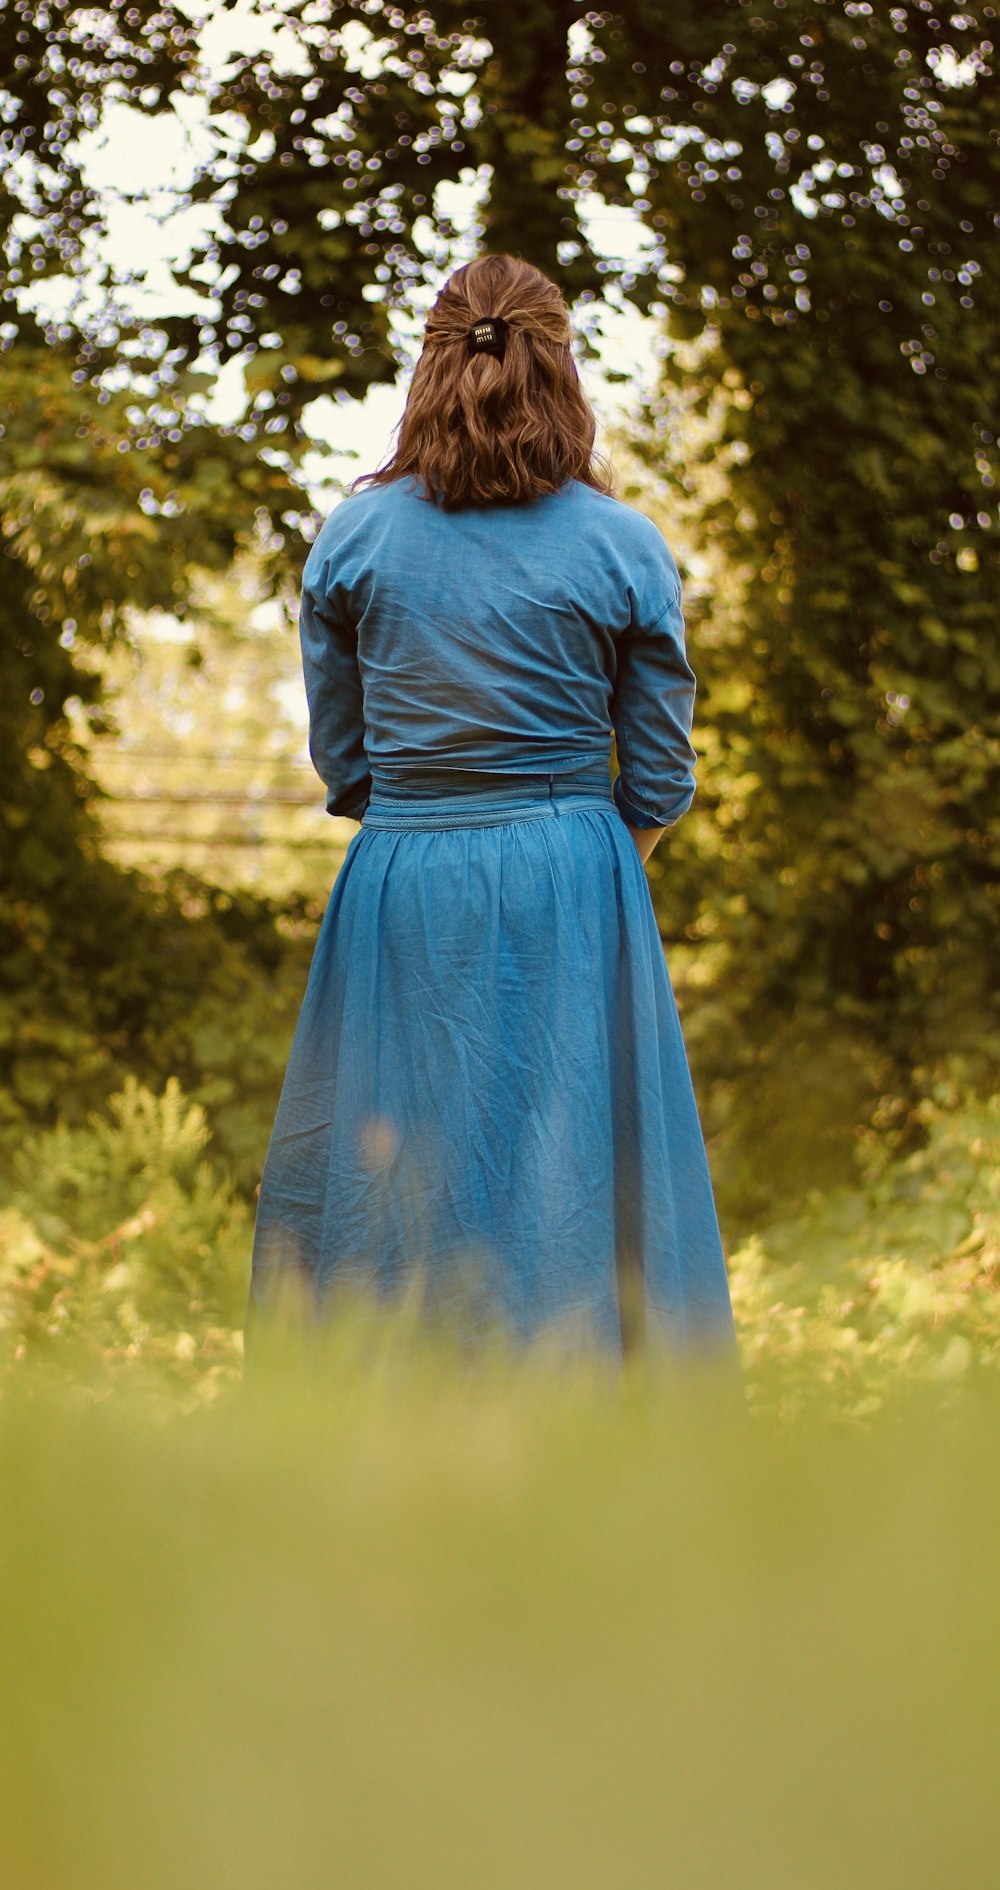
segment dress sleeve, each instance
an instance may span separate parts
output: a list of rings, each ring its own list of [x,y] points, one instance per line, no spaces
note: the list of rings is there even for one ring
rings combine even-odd
[[[371,778],[364,745],[363,691],[358,661],[356,628],[346,620],[334,599],[321,595],[307,568],[303,580],[299,614],[299,632],[309,717],[309,753],[315,769],[328,788],[327,812],[361,820],[371,791]]]
[[[611,709],[620,771],[612,791],[621,816],[637,829],[673,827],[690,807],[695,793],[696,753],[690,742],[697,680],[687,658],[679,576],[668,548],[661,539],[651,573],[638,602],[633,594],[631,623],[617,638],[617,672]]]

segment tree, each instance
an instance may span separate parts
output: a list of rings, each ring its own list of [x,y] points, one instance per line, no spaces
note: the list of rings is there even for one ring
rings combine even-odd
[[[669,294],[671,330],[698,338],[671,358],[660,412],[651,414],[646,456],[662,468],[677,401],[709,418],[707,453],[727,461],[726,483],[699,512],[722,571],[743,571],[735,640],[712,636],[713,598],[700,601],[693,634],[703,653],[702,717],[711,737],[700,812],[670,853],[673,886],[683,865],[702,889],[696,935],[727,938],[716,976],[738,1018],[747,1093],[783,1112],[788,1157],[810,1165],[793,1127],[807,1093],[831,1087],[831,1070],[856,1066],[855,1101],[907,1083],[956,1050],[988,1081],[1000,1054],[992,975],[998,858],[989,815],[997,767],[1000,658],[996,634],[998,307],[991,279],[996,97],[974,16],[964,15],[964,65],[946,58],[941,25],[925,9],[798,6],[746,18],[727,65],[759,126],[732,165],[732,104],[723,98],[719,60],[678,75],[673,110],[697,118],[702,135],[672,177],[648,182],[684,283]],[[697,511],[707,468],[673,464],[675,479]],[[706,1075],[721,1062],[717,1048],[704,1047]],[[832,1084],[838,1116],[850,1078]],[[722,848],[706,843],[721,821]]]
[[[66,131],[117,95],[154,120],[186,93],[203,96],[215,145],[189,195],[215,209],[218,224],[178,272],[179,286],[204,294],[204,309],[127,326],[128,285],[105,285],[121,303],[116,335],[85,312],[47,339],[78,350],[77,374],[104,396],[123,364],[149,467],[130,465],[156,493],[169,437],[161,412],[190,419],[197,374],[238,354],[246,363],[247,408],[219,475],[219,514],[234,503],[228,483],[254,456],[292,481],[309,436],[301,418],[318,392],[349,396],[394,373],[390,313],[418,301],[429,257],[445,261],[454,238],[445,186],[464,178],[481,193],[481,241],[515,249],[561,277],[580,307],[608,283],[663,318],[672,349],[661,411],[648,417],[647,462],[669,474],[672,510],[698,501],[723,571],[746,573],[741,605],[720,642],[707,615],[694,624],[708,760],[699,814],[679,835],[657,890],[665,933],[715,937],[716,993],[740,1025],[715,1041],[746,1046],[753,1080],[780,1085],[789,1042],[811,1063],[834,1015],[844,1043],[874,1046],[861,1086],[895,1080],[955,1045],[995,1062],[985,975],[997,866],[985,840],[998,685],[995,637],[997,299],[990,296],[996,197],[995,8],[978,4],[943,21],[924,0],[881,10],[861,0],[635,0],[618,12],[539,4],[473,14],[447,0],[416,7],[373,0],[287,0],[278,52],[238,51],[219,77],[198,70],[196,30],[168,9],[49,7],[24,0],[17,17],[28,37],[9,78],[21,193],[40,192],[31,244],[21,214],[8,222],[6,294],[29,347],[20,313],[25,268],[78,270],[88,247],[80,220],[100,221]],[[637,210],[651,239],[645,265],[612,266],[594,250],[585,212],[590,195]],[[709,500],[703,468],[672,465],[662,426],[679,398],[705,416],[728,477]]]

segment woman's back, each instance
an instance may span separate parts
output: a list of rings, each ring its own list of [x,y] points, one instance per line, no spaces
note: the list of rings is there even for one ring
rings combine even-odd
[[[625,786],[647,823],[668,824],[680,816],[679,801],[692,790],[694,756],[681,725],[689,717],[695,682],[685,657],[678,571],[667,545],[652,522],[628,506],[575,480],[531,503],[446,509],[422,496],[415,480],[402,479],[358,492],[335,509],[318,533],[304,569],[301,628],[316,766],[330,788],[332,811],[354,811],[359,788],[355,701],[347,682],[360,679],[365,758],[362,773],[449,765],[486,771],[561,772],[608,756],[613,727],[617,732]],[[648,696],[657,699],[657,716],[646,714]]]

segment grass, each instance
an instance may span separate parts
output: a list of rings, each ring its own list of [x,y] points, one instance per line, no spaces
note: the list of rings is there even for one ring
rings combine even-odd
[[[308,1348],[291,1326],[272,1337],[247,1381],[189,1401],[154,1372],[106,1376],[88,1360],[9,1373],[0,1395],[0,1748],[0,1883],[21,1890],[544,1890],[934,1890],[992,1882],[999,1829],[994,1778],[998,1668],[1000,1385],[993,1371],[897,1394],[866,1422],[839,1423],[820,1392],[791,1425],[747,1408],[713,1369],[646,1360],[618,1372],[592,1358],[486,1353],[471,1360],[408,1325],[406,1308],[377,1322],[351,1307]]]

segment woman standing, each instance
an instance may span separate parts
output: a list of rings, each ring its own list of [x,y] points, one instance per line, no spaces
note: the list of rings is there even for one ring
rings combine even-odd
[[[727,1274],[687,1057],[642,863],[693,800],[695,755],[689,741],[696,681],[686,658],[677,566],[654,524],[616,499],[594,461],[595,424],[574,364],[567,307],[557,286],[525,261],[502,255],[483,257],[452,274],[431,310],[392,460],[359,482],[323,525],[306,560],[299,617],[313,763],[328,789],[327,811],[362,820],[334,886],[316,948],[263,1172],[246,1330],[289,1269],[305,1276],[318,1301],[349,1280],[389,1295],[419,1274],[428,1308],[473,1330],[497,1319],[518,1337],[555,1329],[626,1351],[652,1329],[673,1345],[735,1347]],[[611,730],[621,770],[610,790]]]

